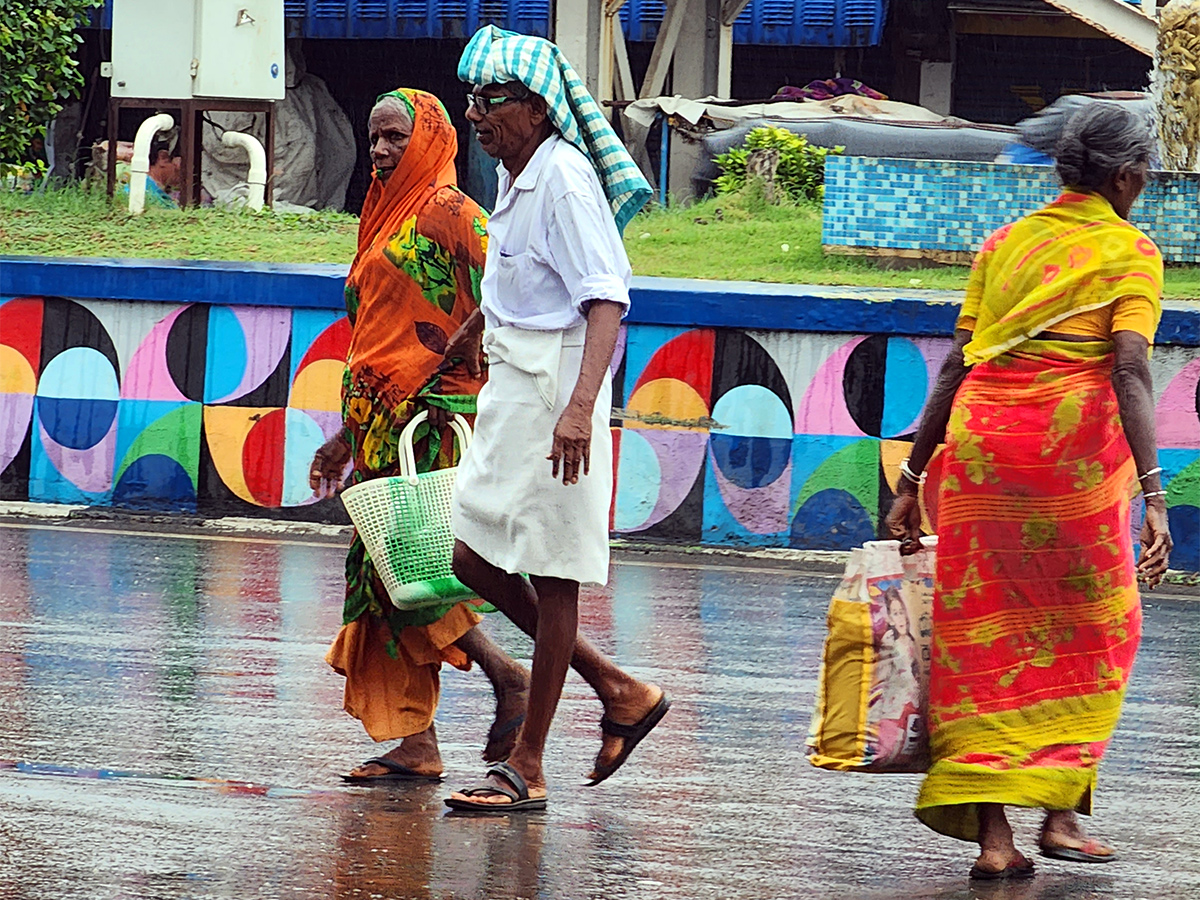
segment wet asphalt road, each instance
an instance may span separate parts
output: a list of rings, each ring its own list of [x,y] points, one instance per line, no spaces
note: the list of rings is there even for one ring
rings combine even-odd
[[[968,887],[971,848],[923,829],[909,813],[917,778],[826,773],[810,768],[802,755],[832,578],[767,568],[706,566],[627,556],[614,567],[610,588],[586,595],[581,626],[634,673],[664,684],[676,702],[669,716],[620,773],[598,789],[580,786],[598,744],[599,706],[576,676],[570,678],[548,749],[551,807],[545,814],[482,819],[449,815],[440,802],[450,787],[475,781],[492,701],[480,672],[445,672],[439,723],[447,784],[384,788],[340,787],[336,774],[378,750],[340,707],[341,681],[321,660],[341,616],[341,552],[337,547],[294,541],[161,537],[40,527],[1,527],[0,532],[0,898],[230,898],[910,898],[1023,900],[1200,897],[1200,600],[1152,596],[1146,605],[1146,634],[1122,724],[1103,768],[1091,830],[1118,845],[1122,860],[1099,868],[1040,861],[1037,879],[1018,886]],[[527,660],[531,643],[495,616],[485,626],[514,655]],[[1019,838],[1031,852],[1037,817],[1018,812]]]

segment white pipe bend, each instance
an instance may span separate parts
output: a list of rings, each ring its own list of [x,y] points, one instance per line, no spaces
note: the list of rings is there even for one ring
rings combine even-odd
[[[174,118],[165,112],[147,118],[139,127],[134,141],[129,188],[129,211],[132,216],[144,213],[146,180],[148,176],[150,163],[149,154],[151,142],[157,133],[169,130],[174,127]],[[110,148],[108,152],[115,152],[115,148]]]
[[[264,204],[266,177],[266,155],[262,144],[254,137],[248,134],[226,130],[221,137],[222,143],[228,146],[239,146],[245,149],[249,158],[249,172],[247,180],[249,187],[247,206],[254,211],[261,210]]]

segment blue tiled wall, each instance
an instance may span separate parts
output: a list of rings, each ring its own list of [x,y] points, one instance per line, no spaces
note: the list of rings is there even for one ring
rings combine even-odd
[[[888,159],[846,156],[829,158],[826,162],[823,237],[825,245],[874,248],[975,252],[992,231],[1037,209],[1054,198],[1061,189],[1056,174],[1050,167],[936,160]],[[1200,175],[1156,172],[1133,210],[1132,220],[1156,242],[1168,263],[1200,263]]]

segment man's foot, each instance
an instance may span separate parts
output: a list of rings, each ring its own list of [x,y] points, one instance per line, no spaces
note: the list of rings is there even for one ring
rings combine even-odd
[[[1115,859],[1116,853],[1114,849],[1095,839],[1090,839],[1080,826],[1076,814],[1072,811],[1062,811],[1057,810],[1048,812],[1042,828],[1039,844],[1042,854],[1049,857],[1078,862],[1107,862]]]
[[[486,806],[502,807],[515,805],[529,807],[524,801],[545,801],[547,794],[545,779],[540,767],[520,763],[510,758],[509,762],[490,766],[484,780],[472,788],[452,793],[448,805],[458,809]]]
[[[415,776],[437,778],[442,775],[443,766],[433,725],[427,731],[405,738],[400,745],[384,755],[384,758],[411,771]],[[394,775],[394,770],[375,762],[366,762],[347,773],[351,778],[364,779]]]
[[[605,705],[605,719],[616,724],[616,728],[602,726],[602,744],[589,777],[591,785],[598,784],[616,771],[637,742],[664,716],[669,703],[663,690],[656,685],[639,683],[637,690],[610,700]],[[641,732],[640,736],[630,737],[616,732]]]
[[[529,686],[528,674],[522,671],[525,675],[524,679],[511,685],[499,686],[496,690],[496,710],[494,722],[489,730],[486,745],[481,755],[485,762],[494,762],[507,760],[516,745],[521,726],[524,722],[527,707]]]

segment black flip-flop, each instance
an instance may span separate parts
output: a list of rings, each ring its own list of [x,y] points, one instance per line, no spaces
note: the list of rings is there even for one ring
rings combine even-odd
[[[1057,847],[1052,845],[1039,845],[1041,856],[1064,861],[1082,863],[1106,863],[1114,861],[1117,857],[1116,851],[1106,854],[1089,852],[1087,848],[1096,845],[1101,845],[1097,839],[1091,839],[1086,842],[1082,848]]]
[[[500,795],[510,798],[510,803],[484,803],[457,799],[453,797],[444,799],[445,805],[454,810],[488,814],[505,814],[510,812],[544,810],[547,804],[546,797],[530,798],[527,782],[522,775],[506,762],[497,762],[487,767],[487,775],[508,781],[512,788],[486,781],[458,792],[469,797],[479,795]]]
[[[493,762],[504,761],[503,759],[491,760],[486,758],[486,747],[496,742],[501,740],[519,729],[525,723],[525,714],[523,713],[502,724],[494,724],[489,731],[485,747],[485,762]]]
[[[1032,878],[1035,874],[1035,867],[1032,861],[1026,860],[1022,862],[1012,862],[1002,870],[994,871],[980,868],[977,864],[972,866],[968,877],[973,880],[988,881],[1017,880]]]
[[[602,717],[600,725],[603,734],[623,739],[622,750],[612,762],[603,766],[597,764],[595,768],[596,776],[589,782],[588,786],[598,785],[617,771],[637,746],[663,718],[672,704],[664,691],[657,704],[637,723],[630,725],[615,722],[606,715]]]
[[[377,757],[366,760],[362,765],[377,764],[388,770],[386,774],[370,776],[363,775],[359,776],[346,774],[340,776],[345,783],[352,784],[367,784],[402,781],[414,781],[437,782],[443,781],[441,775],[434,776],[419,773],[410,768],[384,757]]]

